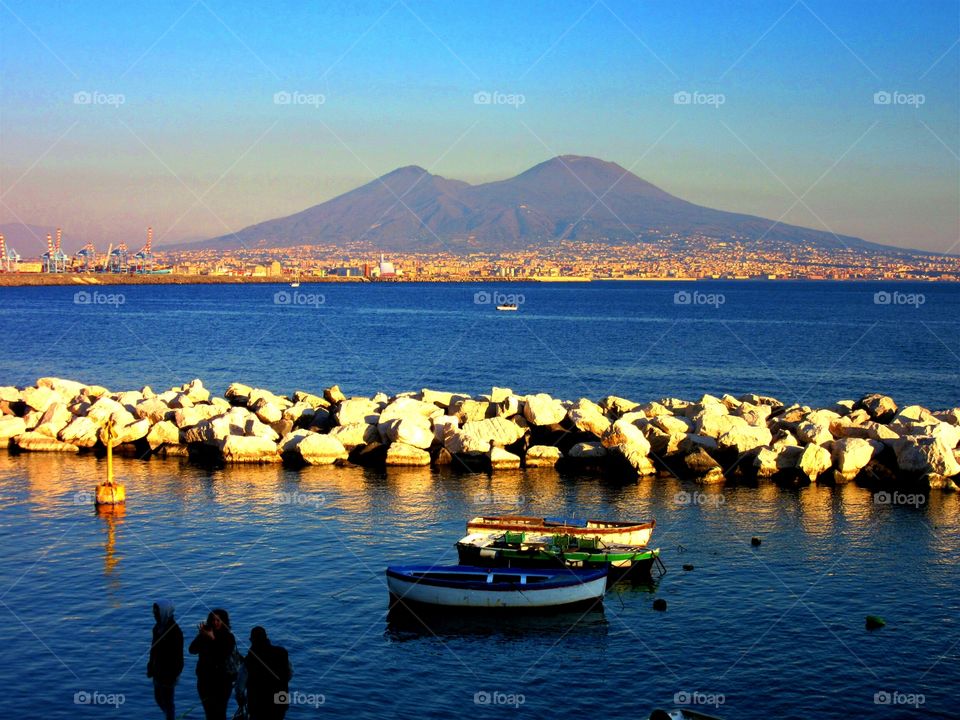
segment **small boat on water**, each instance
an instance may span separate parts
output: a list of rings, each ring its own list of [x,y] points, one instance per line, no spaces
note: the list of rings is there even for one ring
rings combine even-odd
[[[514,303],[509,303],[507,304],[500,304],[495,307],[499,311],[518,311],[518,305]]]
[[[522,610],[590,607],[601,602],[606,588],[607,568],[591,570],[552,569],[486,568],[465,565],[449,566],[409,565],[405,566],[391,566],[386,569],[387,582],[392,604],[470,609]]]
[[[478,533],[467,535],[456,544],[461,564],[488,567],[567,567],[575,569],[608,568],[612,579],[629,573],[635,577],[649,577],[654,564],[659,562],[659,549],[614,544],[610,545],[595,537],[572,536],[561,534],[545,536],[531,535],[526,532],[509,532],[493,535]]]
[[[572,537],[598,538],[608,545],[616,544],[637,547],[645,547],[649,541],[656,524],[655,519],[645,523],[592,520],[581,521],[508,515],[509,516],[478,516],[467,522],[466,529],[467,534],[476,534],[497,535],[507,531],[518,532],[525,532],[531,535],[568,535]]]

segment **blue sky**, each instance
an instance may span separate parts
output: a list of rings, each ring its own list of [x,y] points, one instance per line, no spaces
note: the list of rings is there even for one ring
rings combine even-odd
[[[556,154],[593,155],[619,163],[668,191],[694,202],[897,245],[943,251],[960,249],[960,1],[925,0],[921,3],[800,0],[753,2],[448,2],[264,3],[205,0],[147,4],[0,0],[0,221],[53,225],[98,244],[126,239],[136,245],[148,223],[162,242],[216,235],[321,202],[401,165],[419,164],[438,174],[476,182],[508,177]],[[475,92],[522,96],[523,104],[474,104]],[[677,92],[692,93],[689,105],[675,102]],[[277,105],[275,95],[286,91],[294,101]],[[874,102],[877,92],[891,93],[888,105]]]

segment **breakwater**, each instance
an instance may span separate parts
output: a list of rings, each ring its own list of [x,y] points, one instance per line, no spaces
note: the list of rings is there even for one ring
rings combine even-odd
[[[71,380],[46,377],[27,387],[0,386],[0,442],[14,452],[104,452],[110,420],[117,436],[111,441],[121,454],[139,458],[182,456],[201,463],[285,463],[293,465],[450,466],[454,469],[500,471],[539,467],[607,475],[623,479],[666,474],[710,484],[733,480],[767,479],[796,483],[841,483],[855,479],[881,487],[915,487],[956,490],[960,475],[960,408],[932,410],[917,405],[901,407],[889,396],[873,394],[821,408],[784,404],[771,396],[703,396],[696,400],[666,398],[643,403],[615,396],[567,401],[545,394],[519,395],[504,387],[479,396],[427,389],[391,396],[347,397],[334,385],[317,394],[299,390],[288,397],[238,383],[230,384],[223,397],[213,397],[200,379],[158,393],[150,388],[117,392]]]

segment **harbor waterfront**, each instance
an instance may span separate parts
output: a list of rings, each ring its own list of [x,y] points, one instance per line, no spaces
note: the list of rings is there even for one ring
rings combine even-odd
[[[6,337],[33,339],[5,353],[3,424],[14,449],[0,452],[0,532],[8,552],[0,573],[12,633],[1,673],[18,678],[18,691],[2,700],[6,713],[54,718],[94,717],[106,707],[77,707],[87,698],[113,698],[123,716],[149,716],[154,699],[144,671],[152,602],[170,596],[185,629],[212,607],[228,607],[239,638],[258,623],[290,651],[295,669],[289,718],[335,711],[375,719],[389,706],[398,717],[543,715],[563,706],[586,713],[604,696],[617,717],[645,717],[653,707],[686,706],[726,718],[892,716],[905,711],[949,718],[958,679],[958,494],[951,491],[949,445],[957,418],[958,288],[948,285],[823,284],[676,286],[620,283],[544,289],[515,284],[501,291],[522,294],[516,313],[496,313],[491,286],[328,286],[310,306],[273,302],[284,286],[125,287],[113,304],[74,303],[72,287],[7,289],[0,324]],[[448,620],[426,628],[389,613],[386,565],[457,563],[457,544],[472,517],[520,515],[570,519],[657,520],[651,539],[669,572],[649,584],[614,584],[601,612],[496,621]],[[127,486],[126,507],[94,510],[92,489],[105,475],[99,424],[112,417],[120,434],[114,475]],[[189,659],[178,689],[178,708],[191,709],[193,660]],[[924,303],[875,302],[893,291],[924,296]],[[410,457],[429,466],[386,464],[396,444]],[[363,445],[329,444],[348,424]],[[564,456],[541,450],[542,468],[529,461],[534,439]],[[692,293],[723,294],[724,303],[696,304]],[[803,457],[829,464],[811,479]],[[866,630],[867,615],[883,617],[886,628]],[[238,452],[249,436],[259,456]]]

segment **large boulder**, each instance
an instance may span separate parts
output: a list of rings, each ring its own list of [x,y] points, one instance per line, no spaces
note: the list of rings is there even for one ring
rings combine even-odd
[[[797,464],[798,470],[812,482],[816,481],[820,475],[830,469],[832,462],[831,452],[822,446],[814,444],[809,444],[804,448]]]
[[[384,407],[377,422],[384,423],[393,419],[413,418],[430,420],[435,417],[442,415],[443,411],[434,404],[421,401],[411,397],[399,397]]]
[[[79,452],[79,448],[72,444],[53,438],[46,434],[34,432],[26,432],[15,437],[13,441],[16,446],[22,450],[29,451],[52,452]]]
[[[741,417],[713,411],[699,414],[694,420],[694,428],[696,433],[717,439],[734,429],[746,429],[754,427]],[[718,407],[725,409],[722,404]],[[707,406],[712,408],[718,406]]]
[[[64,403],[53,403],[42,414],[39,421],[34,430],[41,433],[46,434],[53,438],[57,438],[60,432],[73,420],[73,416]]]
[[[409,415],[401,418],[394,418],[383,421],[378,425],[379,432],[384,441],[405,443],[421,449],[429,448],[435,439],[431,422],[428,418],[418,415]]]
[[[605,413],[609,414],[615,417],[619,417],[640,407],[639,403],[617,396],[609,395],[600,400],[599,405]]]
[[[607,460],[611,466],[626,465],[638,476],[646,476],[656,474],[656,469],[649,456],[634,444],[630,442],[604,449],[608,455]]]
[[[149,420],[145,419],[141,419],[133,422],[121,427],[114,427],[115,437],[111,444],[115,446],[126,443],[134,442],[146,437],[151,427]],[[106,428],[100,428],[99,437],[102,443],[106,446]]]
[[[172,421],[162,420],[152,426],[146,436],[147,442],[151,450],[155,450],[164,445],[178,445],[180,440],[180,430]]]
[[[797,425],[795,432],[797,439],[806,444],[812,443],[822,445],[833,440],[834,436],[831,430],[831,426],[829,422],[814,422],[809,420],[805,420]]]
[[[50,405],[65,400],[55,391],[48,387],[27,387],[20,393],[23,401],[27,407],[42,413],[48,409]]]
[[[182,435],[183,441],[188,444],[202,444],[220,447],[227,437],[231,435],[231,424],[229,416],[226,415],[201,421],[196,425],[185,430]],[[238,435],[243,433],[238,431]]]
[[[524,460],[525,467],[554,467],[563,456],[562,452],[556,446],[535,445],[527,449]]]
[[[386,457],[386,465],[391,466],[425,466],[430,464],[430,454],[425,450],[400,442],[396,442],[391,444],[387,450]]]
[[[770,478],[794,470],[797,466],[802,456],[804,448],[799,446],[783,445],[774,448],[763,448],[756,454],[753,464],[757,471],[757,477]]]
[[[203,385],[201,379],[195,379],[190,382],[183,385],[179,389],[193,404],[202,403],[207,403],[210,398],[210,393]]]
[[[901,439],[894,444],[898,466],[904,472],[923,474],[934,474],[946,477],[951,477],[960,474],[960,465],[952,449],[947,447],[943,440],[937,437],[929,436],[925,437],[910,437]]]
[[[650,424],[669,434],[685,434],[691,431],[693,424],[690,420],[684,417],[669,415],[661,415],[653,418]]]
[[[352,450],[356,447],[366,445],[378,441],[380,438],[378,430],[376,425],[366,423],[361,421],[333,427],[329,432],[329,436],[335,438],[348,450]]]
[[[113,419],[115,425],[121,427],[130,424],[136,419],[133,414],[126,409],[122,404],[111,398],[105,396],[99,398],[91,405],[87,411],[87,416],[99,425],[105,425],[109,419]]]
[[[516,469],[520,467],[521,461],[520,457],[501,448],[502,447],[492,446],[489,457],[491,469],[495,470],[508,469]]]
[[[82,383],[72,380],[53,377],[43,377],[38,379],[36,383],[37,387],[43,387],[48,388],[56,392],[59,396],[65,400],[69,400],[81,394],[86,390],[86,386]]]
[[[460,430],[462,434],[475,436],[477,442],[481,444],[486,442],[494,446],[503,447],[513,444],[525,435],[526,430],[514,422],[503,417],[498,416],[477,421],[471,421],[465,422]]]
[[[607,449],[599,442],[580,442],[572,446],[568,453],[568,457],[576,459],[595,459],[604,457],[607,453]]]
[[[251,411],[265,424],[271,424],[277,422],[282,419],[284,410],[278,405],[264,396],[249,406]]]
[[[234,463],[267,463],[280,462],[281,458],[276,443],[263,437],[253,437],[230,435],[222,442],[221,451],[224,461]]]
[[[766,427],[758,427],[744,423],[744,426],[733,426],[716,438],[720,449],[734,449],[739,453],[744,453],[768,445],[772,442],[772,432]]]
[[[143,400],[134,407],[133,412],[138,419],[147,419],[153,424],[155,424],[168,419],[168,416],[171,412],[171,408],[156,397],[152,397]]]
[[[554,425],[561,422],[566,416],[567,412],[562,403],[545,393],[524,396],[524,404],[523,413],[526,420],[533,425],[542,426]]]
[[[253,388],[245,384],[234,382],[227,389],[225,393],[226,399],[234,405],[241,405],[245,406],[249,401]]]
[[[0,417],[0,440],[5,444],[12,438],[23,433],[27,430],[25,422],[23,418],[9,415],[4,415]]]
[[[720,463],[702,448],[699,448],[684,457],[683,462],[689,472],[693,475],[710,482],[719,482],[723,480],[723,471]]]
[[[495,404],[489,401],[464,398],[452,404],[450,411],[460,420],[464,422],[473,421],[479,421],[497,414],[497,410]]]
[[[897,404],[891,397],[876,393],[865,396],[857,403],[855,407],[860,407],[866,410],[874,421],[884,423],[888,422],[897,414],[898,410]]]
[[[607,448],[628,443],[634,445],[633,449],[641,452],[645,455],[649,454],[650,450],[650,442],[639,428],[634,424],[623,419],[614,422],[603,435],[600,442]]]
[[[832,442],[831,454],[833,465],[840,474],[847,477],[852,477],[862,470],[883,447],[882,443],[875,441],[859,438],[844,438]]]
[[[287,434],[280,442],[280,451],[285,456],[295,454],[305,463],[313,465],[326,465],[347,459],[348,452],[344,445],[335,437],[300,429]]]
[[[338,425],[345,425],[358,422],[364,422],[375,424],[379,421],[380,410],[382,406],[379,403],[367,398],[351,398],[341,402],[336,412],[336,417]]]

